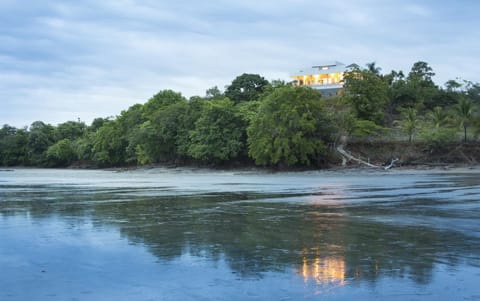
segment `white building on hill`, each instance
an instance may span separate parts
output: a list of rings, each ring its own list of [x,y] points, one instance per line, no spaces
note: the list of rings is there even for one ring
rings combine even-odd
[[[294,73],[290,76],[293,80],[293,84],[297,86],[308,86],[321,91],[323,97],[328,98],[338,96],[343,94],[343,85],[344,73],[349,71],[357,65],[355,64],[346,65],[338,61],[332,63],[314,66],[302,69],[298,72]]]

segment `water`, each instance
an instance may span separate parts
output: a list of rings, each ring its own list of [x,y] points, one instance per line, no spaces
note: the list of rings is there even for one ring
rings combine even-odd
[[[358,300],[480,300],[480,173],[472,170],[464,173],[440,172],[304,172],[298,173],[234,172],[176,169],[155,169],[118,172],[114,171],[17,169],[13,171],[0,171],[0,300]]]

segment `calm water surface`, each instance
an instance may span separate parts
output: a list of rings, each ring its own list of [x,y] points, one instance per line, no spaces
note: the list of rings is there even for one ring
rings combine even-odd
[[[0,300],[303,300],[480,300],[480,172],[457,173],[397,172],[317,172],[283,173],[158,169],[119,172],[109,171],[16,169],[12,171],[0,170]]]

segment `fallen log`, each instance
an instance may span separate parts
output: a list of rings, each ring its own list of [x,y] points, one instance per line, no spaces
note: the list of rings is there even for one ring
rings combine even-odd
[[[345,150],[344,151],[343,145],[339,145],[336,149],[343,157],[344,160],[342,160],[342,165],[345,166],[347,161],[350,160],[363,164],[369,167],[376,168],[381,168],[381,167],[370,163],[355,157],[350,154]]]
[[[371,163],[355,157],[347,152],[343,147],[343,145],[339,145],[336,149],[342,156],[342,166],[346,166],[346,163],[350,160],[360,163],[372,168],[381,168],[383,167],[377,165],[371,164]],[[390,164],[384,167],[384,170],[388,170],[395,166],[395,163],[399,161],[399,157],[391,160]]]
[[[394,158],[396,159],[392,159],[391,163],[387,166],[386,165],[384,169],[387,170],[393,167],[394,167],[396,162],[399,161],[399,158]]]

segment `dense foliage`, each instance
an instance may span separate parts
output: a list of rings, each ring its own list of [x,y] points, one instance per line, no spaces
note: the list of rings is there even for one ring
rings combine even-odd
[[[238,163],[272,166],[320,166],[326,163],[330,146],[350,140],[423,141],[436,148],[447,142],[465,142],[474,141],[480,133],[480,84],[466,81],[450,80],[441,88],[432,81],[435,74],[427,62],[416,62],[406,76],[400,70],[381,75],[381,69],[373,63],[366,64],[367,68],[356,68],[345,75],[345,93],[337,98],[322,99],[318,91],[305,87],[295,87],[280,81],[269,82],[257,74],[243,74],[234,79],[224,92],[216,87],[208,89],[204,97],[195,96],[187,99],[179,93],[169,90],[160,91],[144,104],[135,104],[114,118],[96,118],[90,126],[81,121],[70,121],[54,126],[37,120],[28,127],[20,128],[4,125],[0,130],[0,166],[29,166],[62,167],[74,164],[102,167],[164,163],[217,165]]]
[[[331,124],[321,99],[321,92],[300,87],[284,86],[276,89],[263,100],[256,115],[247,129],[249,153],[257,164],[266,165],[280,164],[285,165],[293,165],[297,164],[308,165],[321,162],[321,158],[326,152],[325,142],[329,141]]]

